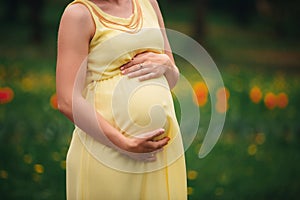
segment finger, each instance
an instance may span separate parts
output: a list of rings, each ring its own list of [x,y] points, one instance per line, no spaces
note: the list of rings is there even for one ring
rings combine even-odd
[[[170,140],[170,138],[169,137],[165,137],[163,138],[158,140],[152,141],[147,141],[144,145],[145,150],[149,152],[153,152],[160,151],[163,147],[167,145]]]
[[[139,60],[139,59],[132,58],[131,60],[120,67],[121,70],[124,70],[132,67],[140,63]]]
[[[165,133],[165,130],[162,128],[158,129],[157,129],[152,132],[151,131],[151,136],[150,134],[147,140],[150,141],[152,141],[157,137]]]
[[[141,63],[136,64],[129,66],[131,67],[125,68],[121,68],[121,72],[123,75],[131,73],[142,69],[143,68],[145,68],[145,64],[141,62]]]
[[[152,141],[152,145],[151,143],[152,146],[156,151],[161,149],[165,146],[167,145],[170,140],[170,138],[168,137],[163,138],[161,139],[156,141]]]
[[[144,81],[156,78],[158,78],[160,75],[153,72],[151,72],[144,75],[142,75],[139,77],[139,81]]]
[[[164,133],[162,132],[166,131],[162,128],[158,128],[160,129],[156,129],[152,131],[144,133],[134,136],[136,138],[142,138],[146,141],[153,140],[151,139],[153,136],[156,137],[155,135],[160,133],[160,132]]]
[[[127,63],[123,65],[122,65],[120,69],[123,70],[130,68],[141,63],[145,62],[146,60],[145,56],[142,55],[145,53],[142,53],[135,56],[135,57],[131,59],[132,60]]]
[[[147,59],[151,58],[153,56],[150,56],[154,53],[148,51],[144,51],[144,52],[139,53],[134,56],[132,60],[137,61],[135,62],[140,62]]]
[[[158,136],[164,133],[166,131],[162,128],[158,128],[160,129],[156,129],[152,131],[146,133],[140,134],[137,136],[135,137],[139,138],[142,138],[146,141],[153,141],[153,138]]]
[[[129,78],[133,78],[143,76],[147,74],[151,73],[151,69],[147,68],[143,67],[145,66],[141,67],[140,65],[135,68],[133,69],[127,69],[131,71],[127,73],[127,75]]]
[[[136,64],[132,61],[134,60],[130,60],[130,61],[120,67],[121,70],[124,70],[131,67],[132,66]]]
[[[170,138],[169,137],[165,137],[159,140],[153,141],[149,141],[148,148],[153,150],[154,151],[160,151],[163,147],[167,145],[170,140]]]
[[[143,152],[158,152],[162,151],[164,146],[167,145],[170,139],[169,137],[166,137],[162,138],[158,140],[152,141],[154,140],[146,141],[144,142],[143,147],[144,148]]]

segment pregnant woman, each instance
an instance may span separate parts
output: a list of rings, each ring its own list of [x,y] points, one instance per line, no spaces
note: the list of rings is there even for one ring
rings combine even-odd
[[[150,200],[177,200],[183,200],[187,198],[186,187],[186,174],[184,153],[180,131],[176,118],[170,89],[174,87],[178,78],[178,70],[174,63],[173,58],[164,28],[163,20],[156,0],[75,0],[66,7],[61,20],[58,37],[57,76],[57,90],[59,110],[74,123],[75,127],[67,157],[67,199],[95,199],[116,200],[120,199],[137,200],[141,199]]]

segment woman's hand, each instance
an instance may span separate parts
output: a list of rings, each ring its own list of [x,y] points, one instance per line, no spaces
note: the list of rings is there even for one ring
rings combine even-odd
[[[137,55],[129,62],[120,67],[122,74],[126,75],[130,78],[139,77],[139,80],[142,81],[160,77],[160,76],[164,75],[175,68],[176,68],[170,58],[167,54],[162,54],[150,52],[144,52],[142,53]]]
[[[165,133],[164,129],[158,129],[141,135],[138,136],[140,137],[127,138],[127,136],[125,142],[126,144],[124,148],[125,149],[120,150],[120,152],[132,158],[133,159],[143,161],[155,161],[156,159],[156,153],[162,151],[164,146],[167,145],[170,138],[167,137],[157,140],[155,138]]]

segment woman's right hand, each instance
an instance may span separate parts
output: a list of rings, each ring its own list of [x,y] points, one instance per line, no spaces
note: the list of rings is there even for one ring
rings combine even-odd
[[[159,129],[139,135],[139,137],[132,137],[130,138],[126,137],[126,145],[124,149],[120,152],[122,153],[132,158],[132,159],[149,162],[157,160],[156,159],[156,153],[157,153],[163,150],[163,147],[167,145],[170,138],[168,137],[164,137],[160,139],[156,140],[155,138],[164,134],[165,130],[163,129]]]

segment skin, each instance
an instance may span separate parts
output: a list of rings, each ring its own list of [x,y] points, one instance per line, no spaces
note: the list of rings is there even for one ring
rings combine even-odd
[[[162,15],[160,11],[159,6],[156,0],[149,0],[153,7],[157,15],[159,24],[164,38],[164,44],[165,54],[159,54],[151,52],[145,52],[141,54],[136,55],[131,61],[121,67],[122,74],[127,75],[131,78],[135,77],[139,77],[141,81],[162,76],[163,75],[165,76],[168,82],[170,89],[172,89],[176,84],[178,80],[179,74],[178,68],[176,67],[170,46],[165,30],[165,27]],[[141,67],[142,64],[142,69]]]
[[[87,8],[81,4],[74,4],[66,8],[61,19],[58,35],[58,42],[57,65],[56,78],[58,105],[58,109],[69,119],[84,131],[91,135],[94,139],[123,153],[135,159],[146,161],[151,161],[155,160],[155,153],[162,150],[163,147],[168,144],[170,138],[166,137],[159,140],[154,141],[154,138],[164,133],[164,129],[160,129],[145,133],[143,138],[130,138],[126,137],[106,121],[84,98],[81,93],[84,87],[88,53],[89,49],[89,44],[95,32],[95,26],[91,15]],[[130,77],[138,77],[141,81],[165,75],[171,88],[175,86],[178,78],[178,70],[174,63],[174,61],[165,32],[163,32],[165,39],[165,46],[166,54],[158,54],[147,52],[137,55],[128,63],[121,67],[122,73]],[[125,0],[112,0],[102,1],[98,0],[93,2],[106,12],[119,17],[127,17],[131,15],[132,8],[131,1]],[[158,16],[161,28],[164,28],[162,17],[156,0],[150,0]],[[131,8],[131,9],[124,9],[124,7]],[[95,116],[93,123],[92,116]],[[142,68],[139,67],[142,63]]]

